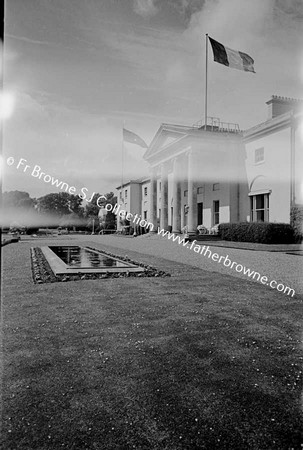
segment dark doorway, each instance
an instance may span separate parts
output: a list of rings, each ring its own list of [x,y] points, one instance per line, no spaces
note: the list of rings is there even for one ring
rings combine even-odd
[[[198,225],[204,224],[203,223],[203,202],[201,202],[197,204],[198,208]]]

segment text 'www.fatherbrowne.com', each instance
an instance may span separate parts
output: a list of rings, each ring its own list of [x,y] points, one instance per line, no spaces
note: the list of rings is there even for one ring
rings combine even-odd
[[[240,264],[235,261],[231,261],[228,256],[221,256],[217,253],[210,251],[209,246],[203,245],[203,246],[196,244],[196,240],[192,241],[191,243],[187,242],[185,238],[170,232],[166,231],[162,229],[158,229],[158,235],[165,237],[169,240],[176,242],[180,245],[193,251],[216,262],[223,264],[225,267],[236,270],[236,272],[241,273],[252,279],[270,287],[293,297],[295,294],[295,290],[285,285],[274,280],[270,281],[267,276],[261,276],[261,274],[246,267]]]

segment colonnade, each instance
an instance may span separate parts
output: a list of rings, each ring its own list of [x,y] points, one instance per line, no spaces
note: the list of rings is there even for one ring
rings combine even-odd
[[[173,176],[172,195],[173,201],[172,206],[173,210],[172,219],[172,231],[178,233],[185,224],[185,214],[182,210],[182,203],[181,199],[182,191],[182,186],[188,191],[187,198],[187,224],[188,232],[192,233],[196,231],[197,221],[197,192],[195,180],[196,167],[195,162],[195,155],[191,150],[183,154],[175,157],[167,162],[162,162],[152,167],[151,176],[150,199],[150,220],[154,225],[154,230],[157,231],[157,213],[158,185],[157,180],[159,179],[161,183],[161,198],[159,206],[161,210],[160,219],[160,229],[167,229],[169,221],[168,219],[170,211],[168,203],[168,174],[171,167]]]

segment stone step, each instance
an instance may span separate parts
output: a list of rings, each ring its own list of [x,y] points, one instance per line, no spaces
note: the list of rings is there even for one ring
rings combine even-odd
[[[220,236],[218,235],[214,235],[206,234],[204,235],[190,236],[190,241],[196,240],[197,241],[216,241],[221,240]]]

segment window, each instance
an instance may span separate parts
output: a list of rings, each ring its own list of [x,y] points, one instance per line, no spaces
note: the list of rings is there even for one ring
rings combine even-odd
[[[203,194],[204,192],[204,186],[200,187],[198,187],[197,190],[197,194]]]
[[[213,191],[221,190],[220,189],[220,183],[214,183],[213,186]]]
[[[125,192],[125,200],[127,197],[128,191],[126,189]]]
[[[147,188],[147,187],[144,187],[144,196],[147,196],[147,191],[148,193]]]
[[[204,203],[200,202],[197,204],[198,210],[198,225],[202,225],[203,223],[203,204]]]
[[[120,199],[122,199],[122,191],[120,191]]]
[[[250,197],[251,207],[251,221],[254,222],[268,222],[269,220],[269,194],[259,194]]]
[[[147,212],[145,209],[144,214],[144,219],[147,220]]]
[[[184,190],[184,197],[187,197],[188,195],[188,190]]]
[[[260,148],[259,148],[255,150],[255,164],[256,164],[260,163],[264,161],[264,147]]]
[[[213,204],[213,225],[215,225],[219,224],[219,201],[214,201]]]

